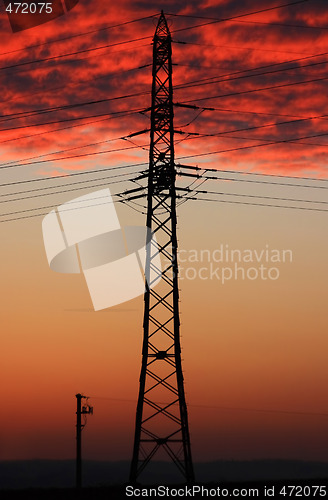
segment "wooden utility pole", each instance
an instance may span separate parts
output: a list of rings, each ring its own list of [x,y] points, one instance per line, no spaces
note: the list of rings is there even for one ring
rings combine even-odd
[[[82,444],[81,439],[82,431],[86,423],[85,421],[82,425],[82,415],[93,414],[93,408],[86,403],[82,408],[82,399],[87,400],[89,398],[80,394],[76,394],[77,407],[76,416],[77,416],[76,421],[76,488],[79,489],[82,487],[82,453],[81,455],[82,448]]]

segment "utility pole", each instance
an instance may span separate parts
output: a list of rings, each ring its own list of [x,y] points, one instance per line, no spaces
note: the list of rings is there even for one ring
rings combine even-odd
[[[188,483],[192,483],[194,479],[190,442],[187,411],[181,362],[178,279],[176,219],[176,195],[175,188],[176,168],[174,158],[173,93],[172,79],[171,35],[163,11],[158,22],[153,42],[153,57],[151,121],[147,208],[147,227],[150,234],[157,234],[158,249],[149,244],[147,250],[145,271],[147,278],[162,276],[161,284],[154,290],[147,281],[144,298],[144,310],[142,360],[139,394],[136,413],[136,422],[133,455],[130,472],[130,482],[135,483],[146,466],[159,450],[163,449],[178,468]],[[165,264],[161,274],[155,264],[158,253]]]
[[[81,440],[82,430],[86,424],[86,420],[82,425],[82,415],[93,414],[93,408],[86,403],[82,408],[82,399],[88,400],[88,397],[84,396],[80,394],[76,394],[77,407],[76,416],[77,414],[76,423],[76,488],[79,489],[82,487],[82,468],[81,445]]]

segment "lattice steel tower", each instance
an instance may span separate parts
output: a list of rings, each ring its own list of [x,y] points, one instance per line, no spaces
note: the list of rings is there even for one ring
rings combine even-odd
[[[175,186],[176,170],[174,156],[173,99],[171,45],[171,36],[163,11],[158,22],[153,42],[153,59],[151,121],[148,185],[147,227],[156,236],[158,243],[158,251],[148,245],[146,261],[146,276],[158,276],[160,272],[155,260],[160,254],[163,268],[161,284],[154,290],[146,284],[144,318],[143,329],[144,333],[139,395],[137,407],[134,447],[130,475],[130,481],[135,483],[146,466],[159,450],[163,449],[178,468],[188,483],[193,482],[194,476],[191,453],[187,411],[181,361],[178,280],[176,217],[176,197]]]

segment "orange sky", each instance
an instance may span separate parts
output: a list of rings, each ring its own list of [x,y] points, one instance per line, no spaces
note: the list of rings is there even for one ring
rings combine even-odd
[[[326,352],[328,347],[325,302],[327,286],[327,214],[322,212],[191,201],[179,207],[179,247],[187,252],[218,249],[221,244],[238,249],[291,249],[294,261],[279,265],[279,280],[232,280],[223,285],[219,280],[181,279],[181,327],[185,380],[194,460],[276,458],[327,460],[328,403],[325,394],[327,374]],[[69,14],[42,26],[13,34],[2,8],[0,17],[1,47],[0,77],[2,93],[0,108],[1,195],[3,201],[0,221],[50,212],[50,207],[91,191],[104,177],[120,173],[119,169],[87,177],[100,180],[80,190],[81,185],[62,187],[80,177],[33,182],[38,179],[76,172],[147,162],[148,132],[128,140],[116,139],[149,128],[149,113],[139,113],[150,105],[152,38],[158,16],[104,31],[100,28],[157,14],[163,6],[149,2],[124,2],[103,5],[82,0]],[[327,134],[327,78],[328,15],[325,2],[317,0],[230,21],[184,30],[207,20],[167,15],[173,35],[174,101],[216,108],[215,112],[175,107],[175,129],[185,132],[176,136],[176,158],[187,157],[182,163],[220,169],[315,178],[320,181],[297,181],[301,184],[321,186],[316,188],[208,181],[203,189],[253,195],[325,201]],[[95,410],[84,433],[84,456],[96,459],[131,459],[141,353],[143,301],[141,297],[116,307],[94,313],[83,276],[56,274],[49,269],[42,241],[41,216],[1,223],[1,321],[3,343],[1,367],[3,413],[0,435],[0,459],[74,457],[75,392],[89,394]],[[263,9],[263,2],[198,1],[179,7],[173,2],[165,2],[166,13],[215,18],[225,18]],[[7,115],[129,95],[141,95],[32,116]],[[144,217],[127,206],[117,206],[121,224],[145,224]],[[6,68],[26,62],[111,45],[103,49],[45,62]],[[135,149],[69,159],[70,156],[131,147]],[[129,181],[111,187],[114,193],[134,186]],[[57,186],[48,197],[43,191],[22,192],[48,186]],[[135,113],[111,118],[102,115],[119,112]],[[212,134],[216,137],[195,138],[188,133]],[[198,154],[244,148],[202,157]],[[288,140],[292,142],[261,146],[267,142]],[[139,166],[127,172],[135,174],[145,167]],[[280,87],[259,92],[255,89],[275,86]],[[72,38],[71,36],[92,31],[96,32]],[[281,67],[277,63],[297,60]],[[179,187],[187,182],[178,178]]]

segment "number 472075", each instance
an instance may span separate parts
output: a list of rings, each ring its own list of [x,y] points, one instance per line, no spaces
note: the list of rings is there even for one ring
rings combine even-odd
[[[9,3],[7,7],[6,8],[6,12],[18,14],[33,14],[37,13],[40,14],[43,12],[48,14],[52,13],[53,9],[52,8],[52,2],[48,3],[39,3],[41,2],[33,3],[18,3],[14,2],[16,3]]]
[[[279,495],[286,497],[320,497],[324,497],[327,495],[326,486],[306,486],[308,485],[302,486],[294,486],[288,485],[290,486],[285,486],[279,491]]]

